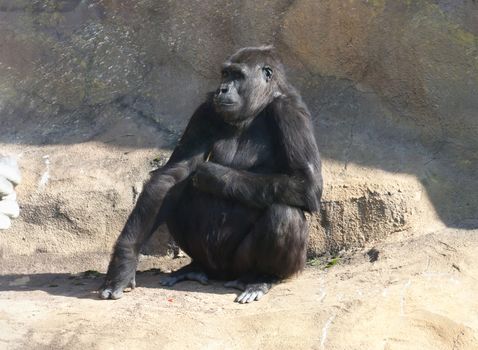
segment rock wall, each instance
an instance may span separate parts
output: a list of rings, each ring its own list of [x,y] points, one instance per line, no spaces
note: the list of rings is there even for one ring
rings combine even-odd
[[[283,58],[290,79],[302,93],[312,113],[324,165],[325,189],[322,213],[311,218],[312,236],[311,255],[357,246],[405,230],[427,230],[440,225],[478,227],[478,3],[471,0],[334,0],[204,1],[172,1],[54,0],[44,1],[0,0],[0,152],[17,156],[25,181],[17,188],[23,213],[9,231],[0,231],[0,253],[57,252],[75,254],[79,252],[109,250],[129,211],[154,159],[164,160],[178,139],[196,105],[218,83],[218,65],[240,46],[273,43]],[[47,173],[48,182],[40,182]]]

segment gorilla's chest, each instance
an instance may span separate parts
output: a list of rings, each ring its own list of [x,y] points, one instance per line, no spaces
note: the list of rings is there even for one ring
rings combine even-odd
[[[267,119],[258,117],[249,127],[241,132],[234,133],[218,140],[213,145],[209,157],[210,161],[237,169],[246,170],[257,172],[272,172],[279,167],[278,156],[279,154],[274,135],[274,129],[267,123]]]

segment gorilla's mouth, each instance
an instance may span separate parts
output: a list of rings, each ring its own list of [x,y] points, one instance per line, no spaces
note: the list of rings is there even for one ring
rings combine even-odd
[[[233,101],[225,99],[220,99],[216,98],[215,101],[214,101],[217,106],[220,107],[230,108],[238,105],[239,104],[235,101]]]
[[[220,103],[218,106],[224,109],[224,108],[229,109],[231,109],[235,107],[237,105],[234,103]]]

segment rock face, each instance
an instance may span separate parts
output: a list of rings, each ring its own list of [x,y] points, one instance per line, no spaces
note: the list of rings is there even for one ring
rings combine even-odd
[[[145,0],[137,1],[66,0],[40,1],[0,0],[0,151],[18,157],[25,181],[18,188],[23,213],[10,230],[0,232],[0,252],[6,253],[109,251],[155,158],[164,159],[173,148],[195,107],[217,83],[219,64],[240,46],[274,43],[289,70],[289,78],[301,92],[311,111],[324,164],[325,189],[322,213],[312,217],[311,255],[353,247],[397,232],[412,229],[430,229],[440,225],[478,227],[478,4],[471,0],[352,0],[344,2],[329,0],[264,1],[202,1],[184,2]]]

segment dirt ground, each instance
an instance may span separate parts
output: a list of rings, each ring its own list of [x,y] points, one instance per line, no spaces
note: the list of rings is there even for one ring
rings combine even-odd
[[[233,302],[236,292],[223,287],[221,282],[215,281],[208,286],[186,281],[171,288],[161,288],[157,282],[163,273],[184,263],[186,259],[143,258],[140,263],[141,273],[137,276],[138,288],[117,301],[100,301],[95,291],[101,282],[101,275],[94,273],[77,273],[88,267],[105,268],[109,256],[69,257],[39,254],[35,257],[3,256],[0,267],[0,349],[118,349],[285,349],[478,349],[478,267],[475,256],[478,251],[478,231],[445,230],[431,234],[389,240],[371,247],[341,256],[333,266],[325,268],[327,261],[316,260],[298,277],[276,286],[259,302],[243,306]]]

